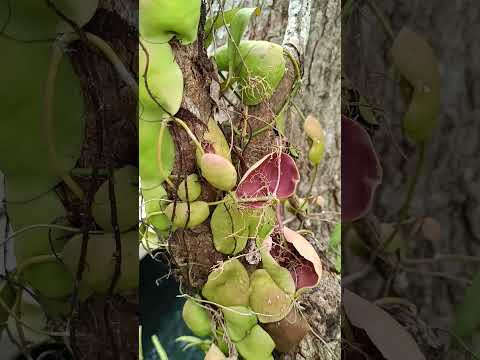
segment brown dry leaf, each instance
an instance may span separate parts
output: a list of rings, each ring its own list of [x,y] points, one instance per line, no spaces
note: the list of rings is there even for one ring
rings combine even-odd
[[[411,335],[391,316],[381,308],[344,288],[343,291],[343,306],[346,314],[353,326],[363,329],[367,334],[372,342],[387,360],[425,360],[425,358]]]
[[[205,357],[204,360],[223,360],[227,359],[220,349],[214,344],[212,343],[210,348]]]

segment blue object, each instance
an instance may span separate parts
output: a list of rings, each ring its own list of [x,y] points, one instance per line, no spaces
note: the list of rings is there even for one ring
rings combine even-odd
[[[189,336],[194,336],[186,326],[182,318],[182,310],[185,299],[177,297],[179,285],[172,277],[168,279],[164,279],[157,285],[155,281],[168,273],[168,268],[164,263],[153,260],[150,256],[146,256],[140,263],[140,319],[142,326],[142,343],[145,360],[155,360],[159,359],[151,340],[152,335],[156,335],[164,348],[170,360],[203,360],[204,354],[199,350],[194,348],[187,351],[182,351],[183,343],[175,342],[176,337],[188,335]]]

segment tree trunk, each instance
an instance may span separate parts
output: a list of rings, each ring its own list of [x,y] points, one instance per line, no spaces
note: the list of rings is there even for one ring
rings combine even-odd
[[[314,231],[314,243],[325,259],[324,273],[319,287],[303,297],[300,302],[305,306],[304,314],[313,330],[304,339],[297,350],[288,354],[278,355],[278,359],[340,359],[340,287],[338,274],[328,271],[329,265],[325,255],[329,238],[335,222],[339,222],[340,206],[340,101],[340,1],[316,1],[312,11],[312,26],[303,65],[304,79],[299,95],[294,100],[306,115],[311,114],[319,118],[327,134],[326,155],[319,171],[313,194],[323,197],[323,205],[317,209],[325,221],[307,220],[304,226]],[[214,112],[218,101],[218,80],[215,70],[203,49],[199,48],[197,43],[185,47],[173,42],[175,57],[181,68],[185,79],[184,96],[181,109],[177,116],[182,118],[201,141],[205,125]],[[171,251],[176,264],[183,264],[177,270],[184,290],[190,288],[192,292],[198,291],[205,281],[210,269],[224,257],[215,251],[208,226],[204,225],[191,230],[177,230],[171,242]],[[281,43],[288,19],[288,0],[265,2],[260,16],[252,20],[250,38],[261,39]],[[293,66],[287,58],[288,69],[285,77],[268,103],[250,107],[248,121],[254,130],[271,121],[290,93],[295,75]],[[301,116],[289,109],[287,115],[287,139],[300,150],[299,166],[303,180],[300,187],[300,195],[306,193],[312,171],[308,164],[308,145],[303,134]],[[194,146],[181,128],[172,124],[172,131],[177,145],[175,173],[181,175],[195,172]],[[251,140],[243,159],[247,168],[279,145],[275,132],[270,130]],[[207,201],[215,200],[215,194],[207,184],[203,184],[203,199]],[[227,2],[226,7],[238,6],[239,1]],[[257,4],[243,1],[242,6]]]

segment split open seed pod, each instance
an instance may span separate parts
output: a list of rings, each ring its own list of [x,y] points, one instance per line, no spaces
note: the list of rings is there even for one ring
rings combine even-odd
[[[255,325],[251,330],[249,334],[241,341],[236,343],[236,347],[241,356],[246,360],[268,360],[273,359],[272,354],[275,347],[275,343],[267,332],[259,325]]]
[[[412,139],[418,143],[425,141],[430,137],[432,130],[436,127],[438,114],[440,107],[440,77],[438,61],[432,48],[419,34],[405,27],[404,27],[397,36],[393,44],[391,52],[393,61],[400,73],[408,82],[414,90],[412,98],[410,100],[410,104],[404,119],[404,127],[405,131]]]
[[[251,167],[245,174],[240,181],[235,193],[238,199],[249,199],[269,196],[283,201],[295,193],[297,185],[300,179],[300,175],[297,167],[292,157],[285,153],[274,152],[265,156]],[[255,207],[263,207],[266,201],[259,201],[257,202],[251,202],[243,204],[244,206]]]
[[[201,185],[197,174],[189,174],[180,184],[178,188],[177,194],[179,198],[183,201],[195,201],[200,196],[201,192]],[[188,199],[187,196],[187,188],[188,190]]]
[[[290,312],[293,302],[293,296],[284,292],[275,282],[267,271],[263,269],[257,269],[252,275],[250,281],[250,291],[249,304],[253,311],[257,314],[258,318],[261,323],[268,323],[278,321],[284,318]]]
[[[233,342],[237,342],[243,340],[251,330],[257,323],[257,318],[255,314],[248,308],[244,306],[232,306],[234,307],[223,308],[222,310],[224,317],[228,335]]]
[[[214,187],[221,190],[225,191],[229,191],[236,186],[237,178],[237,173],[235,168],[230,161],[219,155],[211,153],[205,153],[202,157],[200,161],[200,168],[202,172],[202,176]]]
[[[174,227],[179,228],[192,228],[199,225],[205,221],[209,215],[209,207],[207,203],[202,201],[197,201],[189,203],[183,202],[172,203],[168,205],[165,209],[165,214],[173,223]]]
[[[166,43],[175,36],[185,44],[195,41],[197,35],[198,25],[200,17],[200,9],[201,1],[197,0],[140,0],[139,5],[139,19],[140,17],[139,28],[140,35],[146,42],[161,43]]]
[[[247,105],[256,105],[270,98],[282,79],[285,73],[286,64],[282,46],[268,41],[248,40],[242,40],[238,46],[240,55],[236,61],[234,66],[234,70],[239,79],[238,82],[241,92],[243,102]],[[224,46],[217,51],[215,55],[216,60],[219,71],[227,71],[229,67],[229,60],[228,47]]]
[[[202,306],[192,299],[188,299],[185,303],[182,311],[182,315],[183,319],[190,330],[197,336],[202,337],[207,336],[211,334],[212,324],[211,319],[208,313]]]
[[[229,196],[225,202],[217,206],[212,215],[210,224],[214,245],[217,251],[229,255],[234,255],[242,251],[245,247],[249,237],[249,224],[247,216],[239,210],[237,204]]]
[[[203,297],[210,301],[223,306],[227,306],[248,305],[248,297],[250,282],[248,274],[245,268],[238,259],[234,259],[226,261],[218,268],[209,274],[208,279],[202,290]]]
[[[281,288],[286,294],[294,295],[296,290],[296,285],[294,280],[289,270],[278,263],[275,259],[270,252],[271,252],[273,245],[271,235],[272,231],[271,231],[263,237],[257,237],[257,247],[261,255],[262,263],[262,268],[267,271],[277,286]]]
[[[369,135],[365,129],[355,121],[342,115],[341,124],[342,131],[341,142],[341,160],[342,182],[342,221],[349,222],[357,220],[363,217],[369,212],[372,205],[375,192],[382,179],[382,168]]]
[[[307,239],[298,233],[286,227],[283,227],[283,234],[287,242],[291,244],[299,256],[296,256],[295,264],[290,270],[295,282],[298,294],[303,290],[317,286],[320,281],[322,273],[322,266],[321,261],[316,251]]]
[[[222,131],[216,121],[212,118],[210,118],[207,125],[207,130],[203,135],[202,146],[203,150],[207,153],[213,153],[219,155],[223,157],[230,162],[232,161],[230,151],[230,146],[225,137]],[[198,148],[196,150],[196,159],[198,164],[200,164],[202,154]]]

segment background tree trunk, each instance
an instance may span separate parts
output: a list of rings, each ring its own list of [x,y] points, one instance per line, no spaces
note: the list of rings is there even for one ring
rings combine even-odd
[[[396,34],[405,26],[419,33],[432,46],[439,62],[441,78],[441,107],[438,125],[428,146],[421,176],[409,213],[409,218],[415,220],[432,216],[440,225],[441,231],[437,239],[430,241],[419,235],[410,237],[407,248],[409,257],[416,258],[432,257],[436,254],[461,254],[478,256],[480,252],[480,175],[478,164],[480,124],[477,119],[480,113],[480,72],[478,34],[480,19],[480,8],[477,2],[468,0],[427,2],[409,1],[398,2],[388,0],[377,1]],[[374,133],[373,140],[380,157],[384,172],[384,182],[377,195],[373,212],[380,222],[392,222],[403,201],[407,185],[414,172],[418,151],[404,136],[401,123],[406,108],[396,84],[389,51],[392,43],[365,2],[358,5],[343,27],[344,70],[359,93],[372,100],[385,114],[379,118],[379,130]],[[466,286],[458,282],[414,273],[399,272],[392,278],[391,296],[405,297],[418,308],[418,318],[426,322],[427,328],[435,330],[433,338],[416,337],[428,352],[428,359],[443,358],[449,341],[449,333],[438,329],[449,329],[452,325],[458,306],[464,295]],[[387,279],[375,272],[352,286],[360,294],[372,300],[381,296]],[[434,268],[430,266],[417,266],[418,271],[432,270],[470,280],[479,267],[465,263],[452,262],[440,264]],[[363,264],[353,260],[354,256],[349,254],[346,272],[353,273],[362,269]],[[457,354],[455,358],[469,358],[466,354]]]
[[[312,25],[303,65],[304,79],[300,92],[294,101],[305,115],[311,114],[319,118],[327,134],[326,155],[320,167],[313,194],[321,196],[324,202],[316,211],[321,214],[322,221],[307,220],[304,226],[314,231],[314,243],[328,263],[326,256],[327,245],[334,223],[340,221],[340,121],[340,20],[340,2],[335,0],[314,2],[312,10]],[[328,266],[324,266],[324,273],[319,287],[303,297],[301,301],[305,308],[304,314],[312,327],[312,332],[306,336],[297,351],[278,357],[284,359],[340,359],[340,287],[338,274],[328,271]],[[189,46],[173,45],[175,57],[183,72],[186,86],[181,111],[177,116],[181,116],[201,140],[205,124],[211,115],[216,101],[217,77],[202,50],[195,43]],[[214,250],[207,225],[195,229],[176,232],[171,249],[175,262],[181,265],[179,275],[185,290],[187,284],[198,289],[205,281],[211,267],[223,257]],[[249,38],[269,40],[281,44],[288,18],[288,0],[269,1],[263,2],[262,15],[253,19]],[[300,196],[306,193],[312,171],[308,164],[308,145],[303,133],[301,117],[293,110],[289,110],[286,119],[288,140],[299,149],[300,158],[298,163],[303,181],[299,189]],[[195,171],[194,147],[181,129],[173,125],[172,131],[178,145],[175,173],[184,175]],[[245,160],[248,167],[276,146],[274,132],[268,131],[265,135],[254,140],[250,151],[246,152]],[[279,107],[291,87],[294,75],[293,67],[289,66],[285,78],[270,102],[273,107]],[[261,105],[250,109],[250,114],[258,115],[266,122],[273,116],[265,106]],[[237,6],[257,6],[257,1],[227,1],[226,8]],[[214,193],[208,190],[208,185],[203,184],[203,199],[212,201]]]

